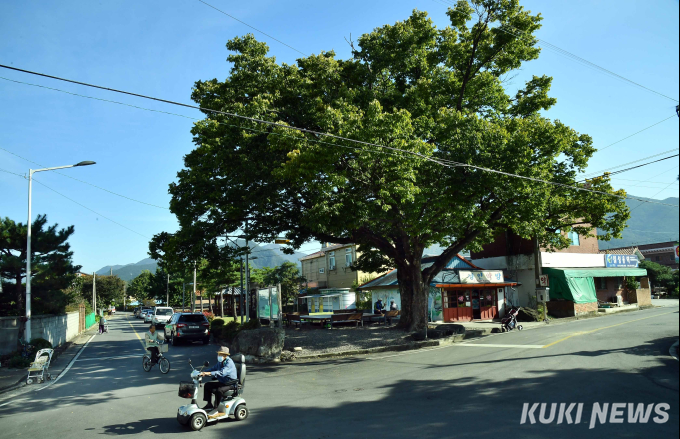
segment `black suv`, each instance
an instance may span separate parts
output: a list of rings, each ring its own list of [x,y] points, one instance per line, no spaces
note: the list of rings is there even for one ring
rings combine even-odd
[[[174,313],[165,327],[165,337],[174,347],[181,341],[194,341],[201,340],[204,344],[208,344],[210,340],[210,325],[206,316],[201,313]]]

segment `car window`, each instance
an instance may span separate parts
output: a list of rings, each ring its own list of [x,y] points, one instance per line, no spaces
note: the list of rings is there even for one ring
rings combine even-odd
[[[198,322],[202,323],[208,320],[206,318],[204,315],[182,315],[179,319],[183,322]]]
[[[173,314],[173,310],[168,308],[166,309],[159,308],[161,309],[156,309],[155,315],[167,316]]]

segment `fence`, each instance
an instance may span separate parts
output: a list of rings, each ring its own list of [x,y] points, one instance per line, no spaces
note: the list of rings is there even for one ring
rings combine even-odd
[[[89,313],[91,314],[87,314],[85,318],[85,329],[89,328],[96,323],[95,313]]]

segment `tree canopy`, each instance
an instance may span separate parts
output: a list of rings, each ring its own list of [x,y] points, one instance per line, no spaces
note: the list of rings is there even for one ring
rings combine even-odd
[[[125,281],[116,275],[111,276],[105,275],[96,275],[96,284],[97,308],[105,308],[112,305],[118,304],[122,305],[125,291]],[[92,275],[82,276],[81,293],[83,298],[89,302],[92,303],[93,279]]]
[[[40,215],[32,222],[31,261],[31,306],[33,314],[62,314],[72,297],[64,291],[70,287],[81,266],[73,264],[72,259],[73,254],[67,241],[75,231],[73,225],[59,230],[58,224],[48,225],[47,215]],[[27,225],[6,218],[0,218],[0,279],[2,283],[0,298],[0,315],[23,315],[25,311],[25,297]]]
[[[362,254],[354,266],[370,272],[397,267],[403,312],[401,324],[409,329],[425,325],[429,281],[462,249],[478,249],[502,230],[510,230],[525,238],[536,237],[542,245],[557,248],[568,246],[568,239],[554,230],[575,231],[586,237],[601,228],[600,240],[619,236],[630,213],[620,197],[626,193],[614,191],[606,177],[588,183],[590,189],[618,196],[584,191],[586,185],[575,180],[595,151],[590,137],[544,115],[557,101],[548,95],[552,77],[536,75],[513,94],[504,79],[540,53],[534,33],[540,26],[541,17],[523,9],[517,0],[461,0],[447,12],[451,25],[439,30],[424,12],[414,11],[407,20],[380,27],[352,42],[352,58],[339,60],[333,50],[301,58],[294,64],[277,63],[265,44],[248,35],[228,41],[230,72],[228,78],[195,82],[192,98],[203,108],[269,121],[268,125],[205,110],[206,117],[192,128],[196,148],[185,157],[185,167],[170,186],[171,210],[179,219],[182,242],[200,242],[204,252],[228,252],[216,244],[221,235],[243,229],[249,238],[269,242],[284,234],[296,249],[309,240],[339,243],[357,243]],[[423,249],[438,243],[444,250],[432,266],[421,268]]]

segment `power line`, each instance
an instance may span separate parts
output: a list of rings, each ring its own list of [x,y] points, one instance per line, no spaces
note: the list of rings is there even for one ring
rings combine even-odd
[[[672,184],[673,183],[671,183],[664,188],[659,191],[653,195],[652,195],[651,199],[652,198],[658,195],[669,188]],[[639,205],[630,210],[630,212],[631,212],[640,207],[643,203],[640,203]]]
[[[610,70],[589,61],[577,55],[548,42],[537,37],[531,34],[527,35],[526,33],[519,30],[508,24],[504,24],[495,28],[501,31],[517,37],[521,37],[523,36],[533,38],[543,43],[544,47],[552,50],[586,66],[600,71],[606,74],[655,94],[671,100],[674,102],[679,102],[678,99],[670,97],[620,75]],[[503,27],[507,27],[512,29],[519,33],[519,34],[509,31]],[[456,6],[452,3],[448,3],[452,6]]]
[[[215,10],[252,29],[268,37],[289,48],[303,55],[303,56],[307,56],[307,54],[299,50],[276,38],[266,33],[243,21],[233,16],[202,0],[198,0],[198,1],[211,8]]]
[[[593,177],[591,176],[598,176],[602,175],[606,172],[632,164],[638,163],[642,161],[657,157],[668,153],[678,151],[680,148],[675,148],[670,150],[640,159],[615,166],[608,168],[595,172],[589,173],[584,175],[583,178],[588,179]],[[648,163],[642,166],[660,161],[666,160],[676,156],[671,156],[665,158]],[[623,170],[620,171],[610,172],[610,174],[614,174],[619,173],[625,171]],[[633,169],[634,168],[629,168],[625,170]]]
[[[164,207],[145,202],[128,197],[90,183],[73,177],[58,171],[53,172],[57,174],[91,186],[122,198],[142,204],[162,209],[169,210],[169,208]],[[34,164],[42,167],[46,167],[46,166],[21,156],[13,152],[2,147],[0,149],[21,159]],[[6,79],[1,77],[0,77],[0,79]]]
[[[515,174],[443,159],[435,159],[420,153],[349,138],[327,133],[307,129],[240,115],[235,113],[225,112],[153,97],[72,80],[17,68],[0,64],[0,67],[57,80],[128,95],[198,110],[205,112],[210,112],[262,124],[319,136],[323,136],[338,140],[343,140],[362,145],[375,147],[413,156],[450,168],[465,167],[527,180],[567,188],[574,190],[601,194],[622,199],[629,198],[656,204],[663,204],[627,196],[622,196],[614,194],[556,182]],[[315,142],[319,143],[359,150],[361,148],[354,148],[342,145],[319,141]],[[241,129],[249,130],[247,127],[235,126]],[[266,133],[277,135],[286,136],[278,133]],[[309,141],[316,141],[312,139],[304,138]],[[114,103],[125,105],[119,102]],[[15,82],[20,81],[9,80]]]
[[[35,178],[32,178],[32,181],[39,184],[61,196],[74,203],[92,212],[101,217],[106,219],[119,226],[126,229],[147,239],[151,239],[144,235],[105,216],[86,206],[59,192],[47,185],[43,183]],[[2,169],[0,171],[1,171],[16,175],[24,179],[28,178],[24,175],[16,173]]]
[[[630,138],[649,129],[666,121],[674,118],[677,116],[671,116],[667,118],[666,118],[637,132],[628,136],[608,145],[603,148],[597,150],[599,151],[596,152],[600,152],[610,147]]]

